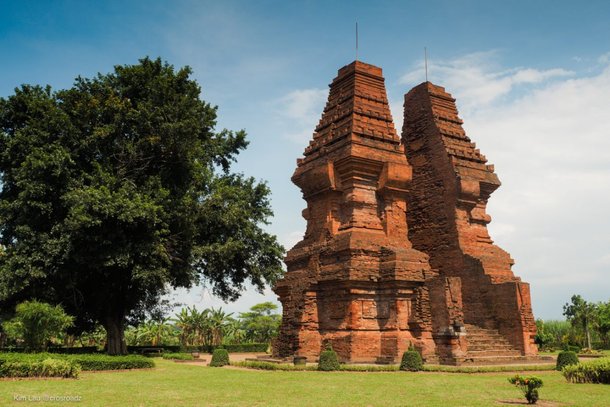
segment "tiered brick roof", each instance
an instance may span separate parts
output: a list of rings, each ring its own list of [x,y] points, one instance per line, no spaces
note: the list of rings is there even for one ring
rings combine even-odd
[[[488,162],[486,158],[466,134],[462,127],[463,121],[459,118],[455,100],[443,87],[427,82],[420,85],[426,87],[430,97],[432,112],[437,127],[442,136],[442,140],[445,146],[448,155],[452,158],[453,164],[459,167],[465,167],[478,169],[482,171],[493,171],[494,167],[490,165],[484,165]]]
[[[348,138],[366,138],[398,145],[400,141],[394,126],[387,98],[382,69],[378,67],[359,61],[355,61],[339,70],[338,75],[330,85],[330,90],[328,100],[319,123],[315,130],[313,138],[304,153],[306,157],[314,153],[324,146],[328,146]]]

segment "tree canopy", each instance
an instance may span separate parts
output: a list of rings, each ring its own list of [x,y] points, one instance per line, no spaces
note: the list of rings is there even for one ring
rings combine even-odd
[[[155,304],[168,287],[187,287],[204,282],[222,299],[236,299],[247,280],[260,290],[280,275],[283,250],[274,237],[261,229],[270,216],[269,190],[265,183],[232,171],[230,167],[247,144],[245,131],[215,131],[217,108],[199,99],[201,91],[187,66],[178,70],[163,61],[144,58],[134,65],[116,66],[114,72],[89,79],[78,77],[71,88],[54,92],[50,87],[23,85],[7,98],[0,99],[0,244],[4,246],[4,254],[0,256],[0,300],[5,308],[30,297],[62,304],[68,313],[76,316],[75,324],[82,329],[101,323],[108,333],[108,353],[126,352],[123,336],[125,318],[131,313]]]
[[[581,328],[585,334],[587,348],[591,349],[592,348],[590,331],[594,322],[596,319],[596,307],[594,303],[587,302],[579,295],[573,295],[571,298],[571,302],[564,305],[564,311],[563,313],[573,326],[576,326]]]
[[[242,321],[242,324],[246,333],[246,337],[251,340],[257,342],[268,342],[277,335],[281,319],[281,315],[274,313],[278,307],[273,302],[263,302],[255,305],[251,307],[249,312],[240,313],[239,317]]]

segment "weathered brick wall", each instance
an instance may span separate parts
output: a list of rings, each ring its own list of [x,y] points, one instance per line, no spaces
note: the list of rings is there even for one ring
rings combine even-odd
[[[432,322],[428,293],[424,283],[433,277],[426,255],[412,248],[407,236],[407,192],[411,178],[411,171],[393,124],[381,69],[361,62],[355,62],[339,70],[331,85],[327,104],[312,139],[292,178],[293,182],[301,188],[308,207],[302,212],[308,224],[304,239],[289,251],[285,260],[288,268],[285,278],[277,283],[275,289],[283,305],[283,320],[275,352],[279,356],[302,355],[315,361],[326,342],[330,342],[342,360],[356,362],[397,361],[412,341],[431,360],[436,357],[435,346],[431,338]]]
[[[402,136],[408,158],[413,168],[413,180],[409,195],[408,223],[409,237],[415,248],[429,255],[431,267],[442,277],[459,278],[462,286],[463,321],[459,321],[460,313],[449,316],[449,323],[460,322],[498,330],[523,354],[536,354],[532,341],[535,330],[529,297],[529,287],[511,272],[513,262],[508,253],[492,243],[486,225],[492,220],[486,213],[487,199],[500,184],[493,168],[466,135],[462,127],[453,98],[441,87],[426,82],[411,90],[405,97],[405,117]],[[432,310],[446,307],[446,301],[440,295],[432,299]],[[435,318],[435,329],[443,329],[444,320]]]

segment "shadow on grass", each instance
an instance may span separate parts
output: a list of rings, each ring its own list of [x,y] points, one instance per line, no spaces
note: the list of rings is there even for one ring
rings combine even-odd
[[[497,400],[497,403],[504,405],[531,405],[526,401],[522,399],[511,399],[509,400]],[[538,402],[533,406],[542,407],[557,407],[564,406],[565,404],[552,401],[542,400],[538,400]]]

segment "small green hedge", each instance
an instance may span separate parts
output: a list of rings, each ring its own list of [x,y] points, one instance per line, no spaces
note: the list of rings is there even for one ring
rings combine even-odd
[[[5,353],[0,355],[0,367],[3,371],[0,377],[76,377],[79,371],[138,369],[155,367],[154,362],[149,358],[135,355],[121,356],[112,356],[100,354],[75,354],[25,353]]]
[[[418,371],[422,370],[423,362],[421,356],[418,351],[412,350],[404,352],[402,358],[400,366],[400,370],[411,371]]]
[[[194,359],[191,353],[163,353],[162,355],[163,359],[174,360],[192,360]]]
[[[556,366],[549,364],[545,365],[527,365],[493,366],[458,366],[436,365],[423,365],[422,371],[432,372],[455,373],[465,373],[474,374],[479,373],[502,372],[544,371],[554,370]],[[282,363],[275,363],[259,361],[243,361],[241,362],[231,362],[231,365],[254,369],[265,370],[290,371],[308,371],[317,370],[317,366],[312,364],[308,365],[297,365]],[[399,365],[372,365],[344,364],[340,366],[340,371],[355,372],[399,372]]]
[[[77,363],[81,366],[83,371],[102,370],[112,370],[135,369],[152,368],[156,365],[152,359],[137,355],[116,356],[104,355],[68,355],[64,356],[69,360]]]
[[[333,371],[340,370],[340,364],[336,352],[332,348],[328,348],[328,349],[321,352],[318,365],[318,371]]]
[[[314,365],[298,365],[282,363],[276,363],[260,361],[241,361],[239,362],[231,362],[230,364],[233,366],[237,366],[260,370],[285,371],[308,371],[317,370],[317,367]]]
[[[578,357],[575,352],[571,351],[563,351],[558,354],[556,365],[556,370],[561,371],[563,367],[570,365],[575,365],[579,363],[579,361]]]
[[[544,365],[509,365],[501,366],[503,365],[477,366],[461,366],[439,365],[425,365],[422,367],[422,371],[433,372],[456,373],[467,373],[471,374],[480,373],[503,372],[513,372],[536,371],[548,371],[555,370],[555,366],[551,364]]]
[[[610,358],[604,358],[582,363],[563,366],[562,373],[568,382],[575,383],[595,383],[610,384]]]
[[[210,364],[210,366],[215,367],[221,367],[229,364],[229,355],[226,349],[217,349],[215,350],[214,350]]]
[[[0,377],[50,377],[77,378],[81,369],[78,364],[62,357],[57,357],[47,354],[30,354],[9,353],[0,355]]]

